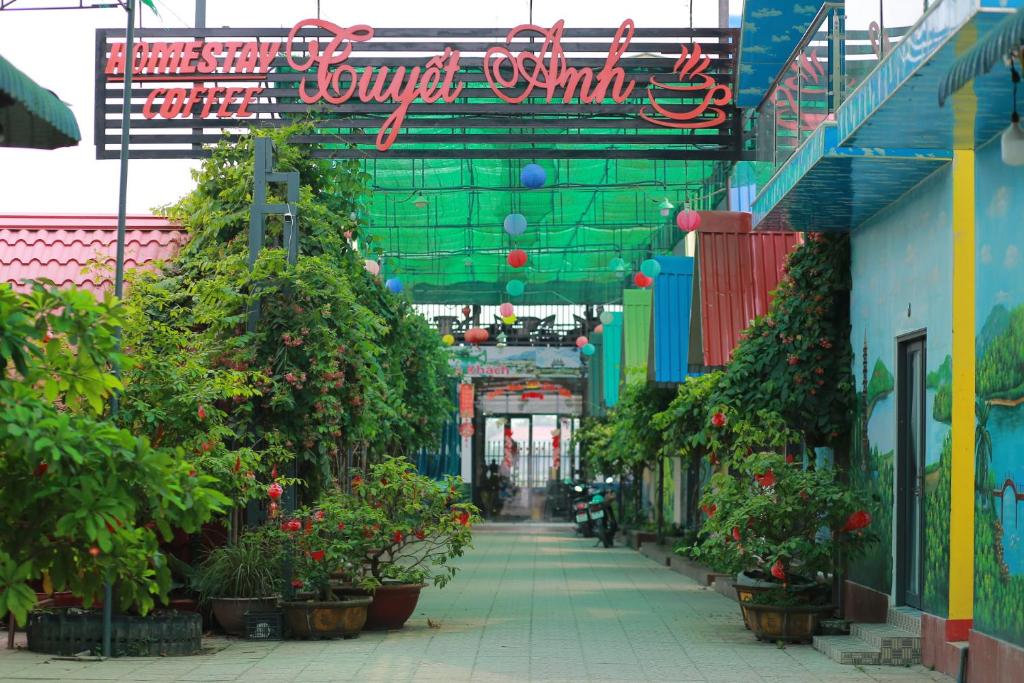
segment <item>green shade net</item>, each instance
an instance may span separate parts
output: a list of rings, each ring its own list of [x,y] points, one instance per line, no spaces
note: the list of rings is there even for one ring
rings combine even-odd
[[[518,304],[594,304],[618,302],[642,260],[669,251],[682,235],[674,225],[674,216],[687,200],[694,209],[711,209],[722,200],[729,163],[705,161],[586,159],[536,160],[547,172],[547,181],[541,189],[527,189],[520,184],[520,171],[531,159],[380,159],[363,161],[374,191],[361,217],[362,250],[368,257],[381,256],[383,263],[382,276],[399,278],[415,303],[496,304],[509,299],[504,286],[512,278],[526,282],[525,294],[510,300]],[[529,223],[524,234],[513,238],[504,231],[503,222],[509,213],[522,213]],[[524,268],[514,269],[505,262],[508,252],[516,247],[526,251],[530,259]],[[625,273],[614,273],[608,263],[618,256],[626,261]],[[660,215],[661,203],[666,197],[676,206],[666,218]]]

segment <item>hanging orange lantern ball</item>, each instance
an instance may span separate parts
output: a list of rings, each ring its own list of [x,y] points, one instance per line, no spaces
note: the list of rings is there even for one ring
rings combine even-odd
[[[507,257],[507,261],[510,266],[514,268],[522,268],[527,262],[528,258],[526,252],[521,249],[515,249],[510,251]]]

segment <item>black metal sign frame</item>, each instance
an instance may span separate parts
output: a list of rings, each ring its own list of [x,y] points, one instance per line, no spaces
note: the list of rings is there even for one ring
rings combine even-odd
[[[250,127],[280,127],[302,120],[315,121],[314,133],[295,137],[296,142],[316,145],[315,155],[333,158],[609,158],[727,160],[744,158],[741,113],[731,100],[736,81],[737,29],[636,29],[628,19],[617,29],[566,29],[561,21],[551,28],[527,25],[509,29],[375,29],[365,26],[342,27],[311,18],[288,28],[137,29],[134,50],[125,50],[124,30],[96,30],[95,135],[97,158],[116,158],[119,153],[124,71],[131,51],[132,75],[130,153],[133,158],[199,158],[208,155],[207,147],[224,137],[241,135]]]

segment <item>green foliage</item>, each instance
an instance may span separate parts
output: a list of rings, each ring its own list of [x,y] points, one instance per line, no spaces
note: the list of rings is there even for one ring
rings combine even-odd
[[[925,610],[944,617],[948,614],[951,477],[951,458],[952,444],[951,431],[944,438],[939,462],[926,472],[925,481],[924,516],[925,514],[924,573],[925,582],[923,599]]]
[[[984,347],[977,364],[977,395],[989,399],[1015,400],[1024,397],[1024,366],[1019,362],[1024,348],[1024,305],[1012,309],[998,333],[993,336]],[[990,319],[995,315],[995,309],[990,315]]]
[[[828,575],[837,569],[840,553],[847,558],[856,556],[874,536],[869,527],[846,531],[844,527],[855,512],[863,513],[859,499],[849,488],[837,481],[835,469],[805,469],[786,455],[762,451],[733,462],[733,473],[718,472],[714,475],[701,502],[703,508],[709,515],[702,530],[701,548],[709,551],[733,556],[731,565],[767,571],[777,563],[787,576],[795,574],[813,578],[820,572]]]
[[[280,588],[281,564],[282,555],[281,546],[266,534],[247,530],[241,534],[236,543],[214,548],[199,565],[192,584],[204,602],[212,598],[255,598],[272,596],[278,593]]]
[[[109,362],[125,360],[116,350],[116,329],[122,322],[123,310],[110,300],[98,302],[86,291],[60,291],[37,283],[29,295],[16,294],[6,285],[0,286],[0,473],[7,493],[0,504],[0,611],[9,610],[21,624],[36,601],[28,582],[48,578],[56,590],[69,590],[91,605],[107,580],[117,583],[119,607],[149,611],[157,599],[165,600],[172,580],[167,561],[159,548],[159,540],[172,538],[174,528],[192,532],[229,502],[213,488],[214,478],[195,473],[178,450],[159,448],[99,417],[111,391],[122,385],[109,371]]]
[[[877,448],[869,444],[863,431],[863,403],[858,399],[856,406],[857,413],[851,438],[852,446],[852,466],[849,471],[850,483],[874,520],[873,527],[879,531],[877,538],[866,547],[863,556],[853,559],[849,566],[849,575],[851,579],[885,593],[891,590],[892,570],[892,534],[886,531],[892,528],[894,504],[894,479],[893,452],[880,453]]]
[[[711,399],[711,404],[724,405],[741,412],[769,409],[780,413],[790,427],[804,434],[810,446],[845,444],[852,416],[854,387],[851,373],[852,353],[849,343],[849,240],[847,235],[812,235],[789,256],[785,276],[777,288],[769,313],[751,323],[737,347]]]
[[[974,629],[1012,643],[1024,643],[1024,575],[1010,575],[1002,561],[1002,535],[1003,531],[993,506],[980,504],[980,499],[976,509],[975,525]]]
[[[677,387],[676,394],[664,411],[655,414],[652,419],[652,426],[661,433],[664,444],[663,448],[665,455],[686,457],[703,451],[709,439],[708,428],[713,410],[709,400],[722,376],[722,372],[713,372],[697,377],[690,377]]]
[[[927,373],[927,387],[937,390],[934,398],[932,415],[934,420],[948,424],[951,424],[952,408],[952,357],[948,354],[941,365],[935,371]]]
[[[458,502],[461,480],[450,476],[442,483],[418,474],[404,458],[385,457],[382,461],[371,465],[369,471],[352,477],[352,494],[334,491],[322,495],[314,507],[299,511],[303,532],[288,532],[293,540],[297,573],[303,583],[316,588],[325,600],[329,595],[329,576],[336,572],[357,585],[371,589],[386,581],[409,583],[433,582],[434,586],[445,587],[458,569],[449,563],[471,547],[471,525],[480,520],[477,508],[470,503]]]
[[[642,383],[632,383],[624,386],[618,403],[605,419],[609,429],[607,440],[600,443],[603,448],[587,449],[587,464],[592,471],[610,475],[620,474],[637,469],[656,466],[663,444],[663,434],[654,421],[654,416],[666,409],[672,398],[672,391]]]
[[[447,360],[439,339],[405,299],[389,293],[364,269],[362,256],[351,247],[358,235],[357,210],[368,194],[368,178],[355,161],[329,163],[286,141],[302,127],[257,132],[233,142],[219,144],[194,176],[197,188],[166,212],[189,229],[190,241],[157,275],[137,275],[131,289],[125,344],[141,361],[128,377],[123,423],[157,441],[183,444],[197,470],[217,476],[222,490],[240,504],[260,495],[264,487],[255,483],[283,463],[295,460],[309,500],[342,471],[343,454],[356,449],[374,458],[385,452],[410,453],[436,442],[451,408],[447,393]],[[250,270],[248,250],[249,209],[252,200],[254,139],[266,135],[275,140],[276,170],[299,172],[301,188],[297,209],[300,238],[298,263],[288,265],[282,244],[283,224],[279,217],[267,218],[266,246]],[[259,301],[261,313],[255,332],[247,332],[248,310]],[[268,202],[282,202],[284,198],[271,193]]]
[[[876,402],[893,391],[895,387],[894,378],[892,374],[881,359],[878,359],[872,371],[867,388],[867,399],[869,406],[873,406]]]

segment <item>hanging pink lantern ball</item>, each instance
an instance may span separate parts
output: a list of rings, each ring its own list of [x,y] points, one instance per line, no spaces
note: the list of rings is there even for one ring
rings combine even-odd
[[[377,261],[369,259],[365,259],[364,262],[364,267],[367,272],[374,276],[378,275],[380,272],[380,265]]]
[[[653,279],[645,275],[641,272],[637,272],[634,276],[633,280],[635,285],[640,288],[645,288],[650,287],[653,283]]]
[[[604,330],[604,325],[602,324],[598,324],[594,329],[594,333],[597,334],[603,334]]]
[[[527,255],[525,251],[521,249],[515,249],[510,251],[507,257],[507,261],[510,266],[514,268],[521,268],[527,263]]]
[[[691,232],[697,229],[702,221],[699,213],[689,208],[686,208],[678,213],[676,217],[676,222],[679,229],[684,232]]]
[[[584,336],[579,336],[575,342],[577,348],[581,348],[589,343],[588,337]]]
[[[500,314],[503,318],[511,316],[514,314],[514,308],[512,304],[508,302],[504,302],[499,306],[499,310]]]

